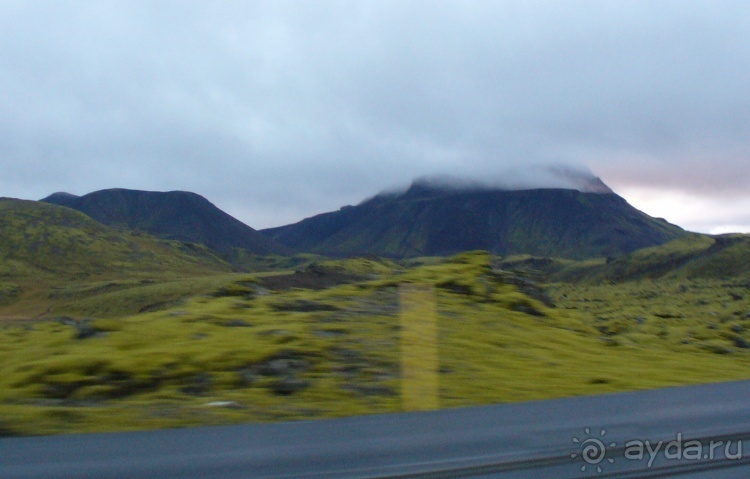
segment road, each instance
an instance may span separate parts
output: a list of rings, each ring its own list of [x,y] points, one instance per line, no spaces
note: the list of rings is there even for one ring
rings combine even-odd
[[[293,478],[297,479],[518,478],[622,478],[669,477],[699,479],[750,478],[750,381],[737,382],[417,413],[378,415],[329,420],[104,434],[96,434],[0,439],[0,479],[122,478],[177,479]]]

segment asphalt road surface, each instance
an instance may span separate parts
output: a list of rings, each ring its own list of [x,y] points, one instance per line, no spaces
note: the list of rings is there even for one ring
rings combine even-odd
[[[330,420],[106,434],[70,435],[0,439],[0,479],[109,479],[186,479],[293,478],[297,479],[476,478],[629,478],[670,477],[699,479],[750,478],[750,381],[745,381],[617,394],[456,409],[432,412],[379,415]]]

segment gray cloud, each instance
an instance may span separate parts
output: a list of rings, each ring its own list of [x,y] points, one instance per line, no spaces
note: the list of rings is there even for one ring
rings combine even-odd
[[[747,197],[750,118],[750,38],[747,33],[750,4],[740,1],[465,2],[461,1],[229,1],[156,1],[76,1],[0,2],[0,167],[0,195],[39,198],[59,189],[80,193],[113,186],[161,190],[182,189],[199,192],[255,228],[277,225],[358,201],[375,193],[425,175],[446,174],[484,179],[523,165],[586,165],[616,190],[637,187],[671,190],[703,197]]]

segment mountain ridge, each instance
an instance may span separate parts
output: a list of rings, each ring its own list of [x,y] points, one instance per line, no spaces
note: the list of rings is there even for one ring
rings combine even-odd
[[[687,234],[684,230],[661,219],[651,217],[631,206],[599,178],[589,174],[565,170],[557,183],[571,186],[518,189],[507,184],[465,181],[444,177],[425,177],[417,179],[406,189],[381,192],[353,206],[345,206],[337,211],[321,213],[293,224],[258,231],[232,217],[198,194],[184,191],[156,192],[116,188],[97,191],[81,196],[57,192],[40,201],[76,209],[104,224],[118,228],[145,232],[161,238],[203,244],[227,258],[237,259],[239,250],[259,255],[305,252],[335,257],[378,255],[385,257],[449,256],[464,251],[482,249],[498,255],[524,254],[572,259],[622,256],[642,248],[659,245]]]
[[[417,180],[405,191],[380,193],[355,206],[346,206],[337,211],[319,214],[290,225],[260,230],[266,234],[293,249],[332,256],[353,256],[373,254],[389,257],[445,256],[472,249],[483,249],[496,254],[528,254],[578,259],[606,256],[617,257],[645,247],[661,244],[687,233],[662,219],[653,218],[629,205],[626,200],[616,194],[598,178],[592,176],[589,180],[592,188],[600,192],[588,192],[565,188],[504,189],[483,185],[443,185]]]

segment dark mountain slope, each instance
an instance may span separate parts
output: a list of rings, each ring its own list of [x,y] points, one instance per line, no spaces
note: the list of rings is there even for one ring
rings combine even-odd
[[[38,202],[1,198],[0,203],[0,278],[16,278],[31,277],[36,279],[48,275],[67,278],[83,278],[103,276],[114,274],[177,272],[195,274],[230,270],[229,265],[222,261],[207,248],[178,242],[161,240],[150,236],[137,236],[102,225],[84,214],[64,207]]]
[[[356,206],[345,207],[338,211],[312,217],[295,224],[261,231],[291,248],[333,256],[351,256],[371,254],[394,257],[409,257],[429,255],[449,255],[462,251],[480,249],[503,255],[525,253],[533,255],[577,259],[605,256],[615,257],[646,247],[661,244],[686,234],[682,229],[663,220],[653,218],[632,207],[624,199],[604,188],[599,189],[602,193],[591,193],[568,189],[537,189],[516,191],[476,188],[451,188],[416,182],[406,192],[399,194],[381,194]]]
[[[287,252],[286,248],[276,243],[218,208],[203,197],[194,193],[180,191],[164,192],[156,192],[122,189],[109,189],[95,192],[79,197],[65,193],[56,193],[40,201],[71,207],[104,224],[115,227],[145,232],[162,238],[203,244],[225,255],[230,254],[234,248],[241,248],[257,254],[282,253]]]

